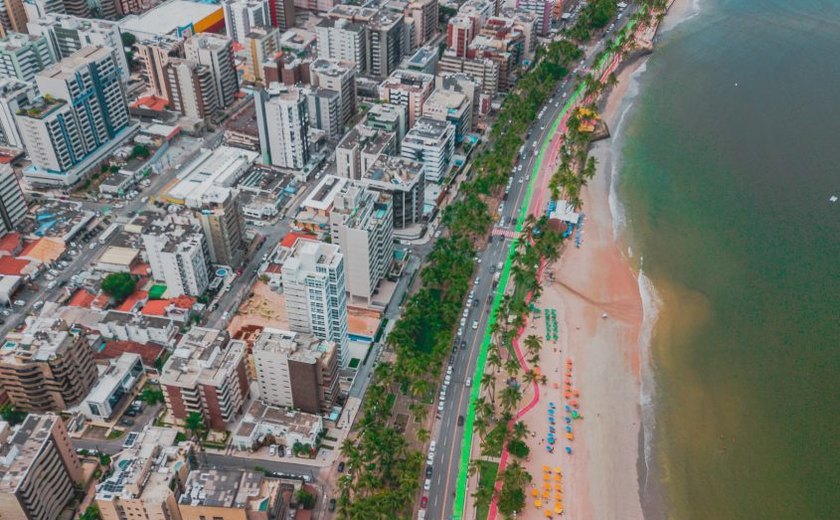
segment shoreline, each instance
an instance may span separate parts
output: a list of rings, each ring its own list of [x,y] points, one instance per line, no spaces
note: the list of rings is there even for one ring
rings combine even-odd
[[[653,367],[648,353],[657,317],[658,297],[650,281],[644,276],[629,244],[623,208],[616,189],[620,170],[623,122],[639,92],[637,75],[644,72],[648,56],[638,56],[622,63],[616,73],[619,82],[599,100],[601,116],[611,130],[612,138],[592,144],[590,155],[598,160],[597,174],[583,191],[583,245],[579,248],[570,245],[557,262],[546,267],[542,296],[536,303],[540,309],[553,309],[559,317],[560,338],[546,342],[544,318],[530,321],[523,335],[539,334],[543,339],[540,368],[557,382],[570,359],[573,363],[572,388],[580,393],[580,412],[586,420],[573,422],[573,440],[559,442],[554,453],[545,453],[546,420],[550,402],[566,404],[563,394],[550,384],[543,387],[541,398],[523,420],[541,442],[531,445],[532,455],[524,465],[535,478],[531,488],[540,489],[542,469],[559,465],[562,472],[562,509],[570,518],[663,519],[667,517],[663,489],[656,478],[651,458],[655,427]],[[670,30],[697,13],[691,0],[675,0],[653,37]],[[520,516],[527,519],[544,517],[529,499],[529,506]],[[570,456],[563,451],[567,445],[574,451]]]

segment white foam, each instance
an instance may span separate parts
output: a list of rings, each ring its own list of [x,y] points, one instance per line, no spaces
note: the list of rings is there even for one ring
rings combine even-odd
[[[643,452],[645,468],[645,482],[641,483],[642,491],[646,489],[652,467],[652,445],[655,428],[655,411],[654,406],[655,384],[655,376],[650,357],[651,342],[655,325],[657,321],[662,302],[651,280],[645,276],[643,270],[639,269],[638,284],[642,303],[643,315],[643,320],[639,338],[640,344],[640,367],[641,374],[640,395],[641,417],[644,441]]]

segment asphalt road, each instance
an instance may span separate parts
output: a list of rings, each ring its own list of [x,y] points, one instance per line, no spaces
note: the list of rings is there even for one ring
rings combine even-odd
[[[457,426],[458,417],[467,415],[470,389],[465,386],[465,378],[473,376],[484,332],[489,325],[488,318],[491,301],[493,270],[497,263],[504,260],[510,245],[510,239],[502,236],[493,236],[489,246],[478,255],[481,259],[476,274],[475,296],[480,302],[478,308],[471,308],[465,329],[466,350],[458,349],[453,362],[453,372],[443,412],[438,414],[432,437],[436,442],[430,490],[422,492],[428,499],[426,519],[450,519],[453,513],[454,490],[457,482],[464,428]],[[513,182],[500,216],[504,218],[504,228],[512,230],[516,227],[510,224],[511,219],[519,215],[524,199],[528,182],[537,158],[537,151],[543,142],[551,138],[551,125],[576,87],[575,75],[571,75],[559,85],[555,94],[545,105],[545,113],[531,127],[531,137],[525,140],[524,161],[519,163],[524,167],[513,175]],[[603,42],[599,41],[587,47],[583,67],[585,71],[592,66],[593,58],[603,47]],[[614,33],[624,26],[634,10],[628,9],[616,25]],[[473,330],[471,326],[473,320],[478,320],[478,328]]]

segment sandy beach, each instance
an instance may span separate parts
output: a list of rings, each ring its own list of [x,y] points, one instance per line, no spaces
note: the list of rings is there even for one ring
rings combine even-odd
[[[559,261],[547,267],[543,281],[544,291],[537,304],[543,313],[527,325],[523,338],[530,334],[539,335],[545,342],[539,366],[550,382],[540,388],[540,401],[523,419],[534,434],[530,442],[532,453],[525,466],[533,477],[532,485],[527,491],[527,509],[519,517],[529,519],[546,518],[545,509],[553,510],[558,502],[556,468],[561,470],[562,507],[566,517],[577,519],[613,519],[630,520],[644,518],[640,488],[644,472],[640,443],[642,429],[641,402],[644,338],[642,332],[644,312],[638,276],[626,254],[627,248],[615,234],[614,216],[610,201],[614,162],[619,159],[619,142],[609,139],[593,144],[590,154],[598,159],[598,172],[584,191],[582,244],[579,249],[570,240]],[[627,92],[645,59],[638,59],[621,69],[617,83],[602,105],[602,117],[614,133],[627,106]],[[574,399],[583,418],[569,421],[574,440],[566,439],[565,406],[571,401],[564,398],[564,386],[569,366]],[[691,0],[676,0],[661,28],[668,31],[695,11]],[[554,403],[557,441],[553,454],[546,451],[546,437],[549,432],[549,409]],[[546,309],[555,314],[559,339],[546,341]],[[526,392],[523,401],[528,402],[532,392]],[[567,446],[573,450],[571,456],[564,451]],[[541,509],[535,507],[536,499],[541,501]]]

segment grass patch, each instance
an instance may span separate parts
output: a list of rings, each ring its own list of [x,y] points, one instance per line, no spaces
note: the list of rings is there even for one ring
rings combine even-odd
[[[348,366],[350,368],[354,369],[358,367],[360,363],[360,359],[358,358],[352,358],[349,363]]]
[[[494,487],[498,471],[498,463],[485,461],[479,461],[479,479],[476,506],[476,518],[479,520],[485,520],[489,513],[489,507],[492,499]]]
[[[107,434],[106,438],[109,440],[113,440],[121,438],[124,434],[125,432],[118,430],[114,429],[116,430],[112,430]]]

